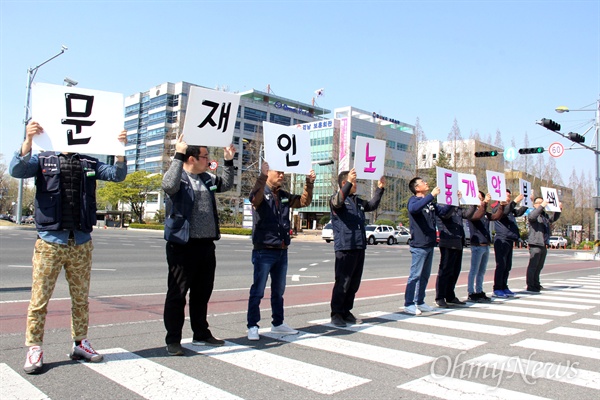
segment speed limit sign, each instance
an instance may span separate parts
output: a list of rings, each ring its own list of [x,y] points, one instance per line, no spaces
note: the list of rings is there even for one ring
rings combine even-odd
[[[563,145],[562,144],[558,142],[554,142],[549,146],[548,151],[551,156],[556,158],[561,157],[564,153],[565,150]]]

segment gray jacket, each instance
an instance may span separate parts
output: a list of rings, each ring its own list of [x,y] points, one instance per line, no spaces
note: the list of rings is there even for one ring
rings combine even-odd
[[[540,205],[528,214],[529,226],[529,232],[528,241],[530,245],[543,246],[548,245],[551,232],[551,224],[560,218],[560,212],[554,212],[552,219],[544,210],[544,208]]]

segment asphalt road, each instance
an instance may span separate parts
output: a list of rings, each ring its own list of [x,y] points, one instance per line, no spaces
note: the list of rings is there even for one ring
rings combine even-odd
[[[50,305],[44,346],[46,373],[33,377],[23,374],[25,317],[30,288],[31,256],[36,233],[31,230],[0,230],[0,398],[41,398],[126,399],[149,398],[227,398],[231,395],[251,399],[275,398],[292,399],[350,398],[357,399],[485,397],[519,399],[529,396],[559,399],[563,398],[596,399],[600,393],[600,262],[574,260],[572,250],[551,250],[542,275],[542,283],[550,289],[537,297],[520,293],[517,299],[413,317],[398,313],[411,260],[408,245],[368,246],[364,277],[354,311],[365,320],[365,324],[338,330],[326,324],[333,277],[333,245],[317,240],[296,239],[290,249],[286,301],[286,322],[304,333],[298,336],[268,337],[266,332],[259,342],[249,342],[245,336],[245,313],[252,274],[250,239],[225,236],[217,245],[217,279],[209,310],[212,333],[228,341],[228,346],[218,349],[190,346],[185,358],[165,356],[162,308],[166,286],[166,265],[162,232],[107,230],[94,231],[94,258],[90,304],[90,338],[95,348],[107,355],[105,363],[80,365],[65,356],[70,346],[68,289],[61,276]],[[510,284],[513,291],[522,291],[528,251],[516,250]],[[466,279],[471,251],[466,248],[457,293],[466,298]],[[269,300],[263,302],[261,328],[269,327]],[[494,263],[492,257],[484,288],[490,294]],[[468,368],[470,359],[490,368]],[[192,337],[187,323],[183,337]],[[434,273],[440,256],[437,250],[434,262]],[[435,278],[432,274],[428,288],[434,288]],[[434,300],[430,289],[426,300],[430,303]]]

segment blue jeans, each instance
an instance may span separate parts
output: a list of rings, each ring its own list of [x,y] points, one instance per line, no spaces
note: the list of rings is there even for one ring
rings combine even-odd
[[[424,303],[425,293],[428,282],[431,272],[434,248],[420,248],[410,247],[410,251],[412,255],[412,259],[409,277],[407,283],[405,294],[405,306],[409,306],[415,304],[415,296],[416,298],[416,304],[420,305]]]
[[[483,293],[483,283],[490,252],[490,246],[471,246],[471,264],[468,279],[468,294]]]
[[[269,275],[271,276],[271,295],[272,325],[277,326],[282,325],[284,318],[283,304],[284,306],[283,295],[285,290],[288,261],[287,249],[254,249],[252,252],[252,260],[254,267],[254,280],[250,290],[247,317],[247,327],[257,326],[260,319],[260,303],[263,297]]]

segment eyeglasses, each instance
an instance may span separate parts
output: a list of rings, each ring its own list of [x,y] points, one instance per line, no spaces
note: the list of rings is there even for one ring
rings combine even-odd
[[[422,184],[427,184],[427,182],[425,181],[420,181],[414,186],[418,186]]]
[[[207,159],[209,158],[208,155],[199,155],[196,157],[199,161],[200,158]]]

